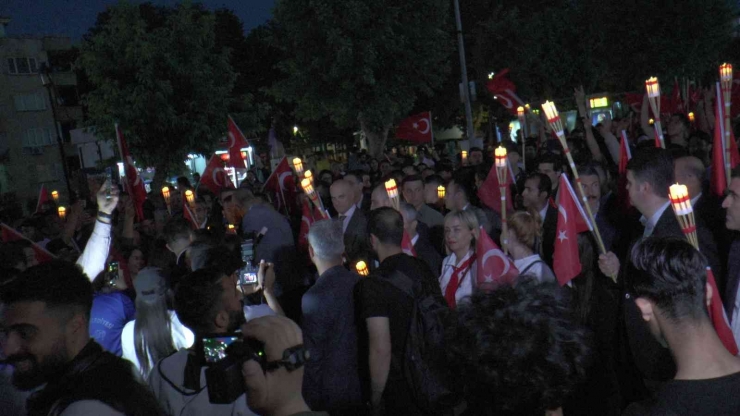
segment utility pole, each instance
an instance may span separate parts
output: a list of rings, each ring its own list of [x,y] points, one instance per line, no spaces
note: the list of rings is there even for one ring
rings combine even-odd
[[[453,0],[456,22],[456,26],[459,48],[459,56],[462,76],[463,92],[463,97],[465,108],[467,129],[467,136],[470,141],[473,141],[475,132],[473,125],[472,107],[470,100],[470,94],[469,83],[467,73],[463,34],[459,4],[459,0]]]

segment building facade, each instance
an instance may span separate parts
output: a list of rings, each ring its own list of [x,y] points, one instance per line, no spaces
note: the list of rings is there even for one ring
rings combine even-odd
[[[72,67],[75,56],[70,38],[49,36],[5,36],[5,28],[11,21],[7,18],[0,18],[0,193],[5,201],[12,199],[20,201],[26,213],[33,204],[43,183],[47,190],[58,189],[63,201],[70,199],[63,163],[67,163],[67,172],[74,173],[80,169],[76,147],[70,144],[70,131],[82,124],[83,113],[80,105],[76,77]]]

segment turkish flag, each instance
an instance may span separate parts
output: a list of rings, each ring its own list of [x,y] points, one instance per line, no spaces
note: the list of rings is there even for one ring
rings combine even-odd
[[[283,157],[263,186],[263,190],[271,193],[273,204],[278,211],[285,210],[290,214],[293,210],[293,206],[295,201],[296,193],[295,182],[292,171],[286,157]]]
[[[715,121],[714,138],[712,152],[712,160],[710,188],[715,195],[723,197],[728,185],[725,173],[724,130],[724,103],[721,89],[717,82],[717,96],[715,108]],[[730,168],[733,168],[740,163],[740,156],[733,131],[731,129],[730,134],[730,151],[731,155]]]
[[[631,152],[628,139],[625,131],[621,131],[620,154],[618,170],[619,174],[617,196],[619,204],[624,210],[630,209],[631,205],[626,187],[627,183],[627,165],[631,157]]]
[[[39,245],[35,243],[14,229],[4,223],[0,223],[1,231],[1,236],[2,242],[6,243],[16,241],[25,240],[31,243],[31,246],[35,254],[36,259],[40,264],[57,258],[54,255]]]
[[[487,83],[487,88],[495,97],[498,102],[502,105],[513,115],[517,115],[517,108],[524,105],[523,101],[516,95],[516,85],[508,78],[507,74],[510,70],[507,68],[495,74]]]
[[[707,282],[710,286],[712,290],[712,295],[710,301],[708,312],[713,325],[718,336],[728,351],[733,355],[738,355],[738,348],[735,341],[733,333],[729,325],[727,317],[721,300],[711,268],[707,267]]]
[[[228,175],[224,169],[224,164],[220,157],[213,155],[210,159],[203,172],[198,186],[202,185],[208,188],[212,192],[217,195],[220,193],[223,188],[235,188],[235,187]]]
[[[229,166],[238,169],[245,169],[247,166],[241,152],[241,148],[248,148],[249,144],[246,138],[234,121],[229,115],[228,117],[228,132],[229,146],[228,150],[229,154]]]
[[[581,273],[582,269],[579,255],[577,237],[580,231],[579,220],[589,229],[589,222],[586,218],[565,174],[561,174],[560,181],[560,191],[558,195],[558,214],[557,230],[553,258],[553,270],[558,281],[563,286]]]
[[[114,124],[118,142],[119,150],[125,166],[125,188],[133,202],[139,221],[144,221],[144,216],[143,205],[147,196],[146,189],[144,183],[139,175],[138,171],[130,154],[122,132],[117,124]]]
[[[403,235],[401,248],[402,248],[403,253],[413,257],[417,257],[416,252],[409,236],[405,230],[404,229]]]
[[[44,205],[49,202],[49,195],[47,190],[46,189],[44,184],[42,184],[40,189],[39,194],[37,205],[35,212],[36,213],[42,213],[44,209]]]
[[[183,203],[183,217],[190,223],[192,228],[196,230],[200,228],[199,220],[191,209],[184,195],[182,199]]]
[[[509,167],[507,177],[507,183],[502,187],[498,180],[498,177],[495,164],[491,168],[486,178],[486,179],[478,190],[477,195],[483,204],[500,214],[502,211],[501,206],[502,196],[501,189],[505,188],[505,195],[504,195],[507,211],[513,212],[513,199],[511,193],[511,185],[513,182],[513,172],[507,158],[507,164]]]
[[[639,113],[641,109],[645,93],[627,93],[623,96],[625,100],[630,107],[634,106],[635,110]],[[672,99],[664,95],[661,95],[660,102],[660,110],[662,114],[670,114],[674,113],[674,104]],[[649,113],[652,118],[657,118],[652,111],[652,107],[648,104],[649,109]]]
[[[476,243],[476,286],[481,289],[486,290],[490,290],[501,284],[511,284],[518,277],[519,272],[515,265],[509,258],[488,235],[482,227],[480,229],[480,235]]]
[[[433,134],[432,129],[431,112],[427,111],[419,114],[413,115],[401,121],[396,129],[395,134],[396,138],[407,140],[417,143],[428,143],[432,142]]]

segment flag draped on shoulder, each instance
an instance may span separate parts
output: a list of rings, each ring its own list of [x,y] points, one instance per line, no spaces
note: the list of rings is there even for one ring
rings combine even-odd
[[[582,267],[580,260],[578,246],[578,233],[592,229],[591,225],[584,213],[564,172],[560,178],[560,191],[558,195],[558,217],[553,259],[553,270],[560,285],[564,285],[581,273]]]
[[[269,192],[276,210],[289,213],[292,212],[296,194],[295,182],[293,177],[293,173],[288,162],[286,157],[283,157],[272,173],[265,182],[263,190]]]
[[[515,280],[519,273],[519,271],[511,260],[488,235],[482,227],[480,229],[480,235],[476,243],[476,287],[487,290],[501,284],[510,284]]]
[[[228,118],[228,132],[229,146],[228,150],[229,154],[229,166],[238,169],[245,169],[246,167],[245,161],[240,149],[244,148],[248,148],[249,144],[246,138],[234,121],[229,115]]]
[[[224,169],[224,164],[220,157],[214,154],[210,159],[203,172],[198,186],[202,185],[218,196],[222,189],[227,188],[235,188],[235,187],[228,175]]]
[[[36,256],[36,259],[40,264],[57,258],[54,255],[39,245],[29,239],[11,227],[3,223],[0,223],[1,231],[1,240],[5,243],[24,240],[29,242]]]
[[[710,301],[708,312],[713,325],[718,336],[728,351],[733,355],[738,355],[738,348],[732,331],[729,325],[725,311],[717,288],[715,279],[711,268],[707,267],[707,282],[712,289],[712,295]]]
[[[413,115],[401,121],[396,129],[395,134],[396,138],[407,140],[417,143],[431,143],[433,138],[431,112],[428,111]]]
[[[147,196],[146,189],[143,181],[140,176],[138,171],[130,154],[125,139],[121,130],[116,123],[115,128],[119,150],[125,169],[125,187],[135,207],[138,220],[143,222],[144,218],[143,205]]]

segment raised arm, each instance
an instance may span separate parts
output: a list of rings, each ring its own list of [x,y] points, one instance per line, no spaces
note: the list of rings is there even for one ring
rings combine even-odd
[[[93,232],[88,241],[80,257],[78,258],[77,263],[83,270],[90,280],[93,280],[98,274],[104,270],[110,246],[111,238],[111,227],[112,213],[116,208],[118,200],[118,188],[112,185],[110,200],[106,195],[106,186],[109,185],[109,180],[105,182],[96,195],[98,205],[98,209],[96,221]]]

